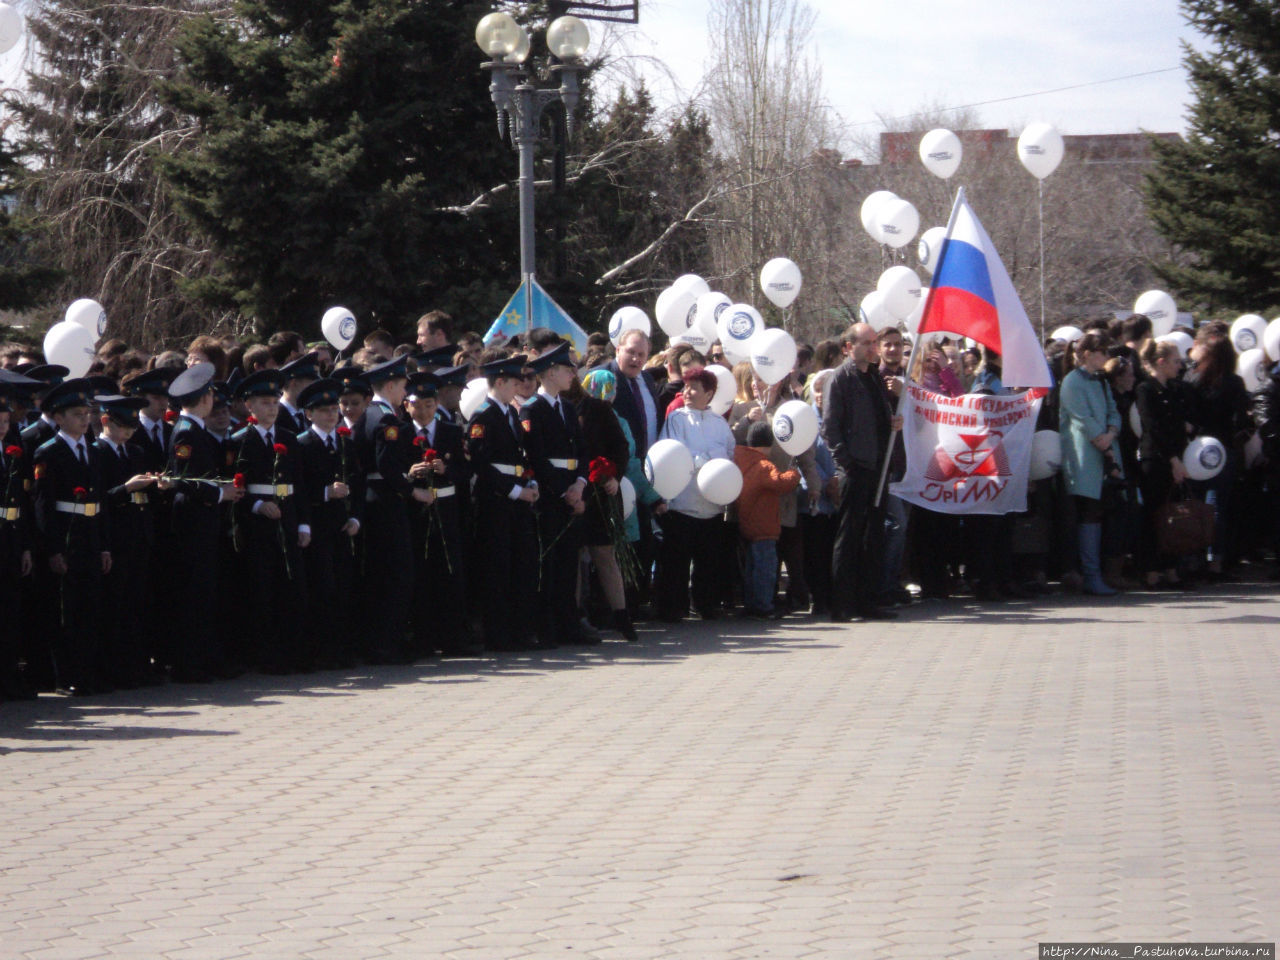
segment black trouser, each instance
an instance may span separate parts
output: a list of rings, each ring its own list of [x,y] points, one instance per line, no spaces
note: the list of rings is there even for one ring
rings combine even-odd
[[[415,504],[410,507],[414,565],[414,583],[412,610],[413,632],[417,648],[427,653],[438,649],[446,654],[461,649],[467,642],[466,604],[467,584],[460,513],[456,496],[437,501],[434,505]]]
[[[540,559],[537,601],[538,617],[536,630],[540,642],[549,646],[578,636],[581,631],[578,623],[576,593],[579,551],[582,544],[581,526],[574,517],[558,502],[537,511]]]
[[[249,615],[246,627],[253,640],[250,655],[255,663],[277,670],[295,670],[308,668],[315,656],[304,638],[305,574],[297,543],[297,531],[293,524],[256,515],[251,515],[242,519],[244,543],[242,558],[246,574],[245,588],[249,602]]]
[[[22,604],[24,592],[30,588],[31,580],[21,578],[21,546],[19,529],[15,521],[0,520],[0,610],[9,623],[0,628],[0,698],[6,685],[14,683],[18,679],[21,653],[20,638],[22,634]]]
[[[171,595],[165,598],[165,618],[161,624],[161,632],[168,635],[170,659],[179,679],[187,671],[216,671],[224,666],[224,646],[219,635],[217,609],[226,599],[220,591],[219,570],[220,515],[217,506],[195,503],[175,505],[173,518],[174,548],[168,572],[170,582],[175,585]]]
[[[317,658],[321,666],[345,663],[354,655],[354,639],[357,634],[353,599],[355,595],[355,539],[341,532],[341,528],[347,521],[345,506],[336,511],[327,509],[330,503],[314,507],[311,521],[312,537],[310,544],[302,553],[307,589],[307,619]]]
[[[684,616],[688,609],[690,585],[690,566],[692,562],[692,604],[700,614],[716,613],[719,605],[719,566],[731,562],[722,555],[721,517],[697,518],[669,510],[660,520],[663,538],[658,557],[653,602],[659,618],[671,620]]]
[[[62,554],[67,564],[67,573],[55,577],[58,592],[60,627],[56,632],[53,651],[55,676],[59,687],[83,686],[91,688],[102,677],[101,644],[98,628],[101,609],[102,560],[100,549],[71,547]]]
[[[845,471],[840,484],[840,502],[837,514],[837,527],[834,545],[831,613],[834,618],[841,618],[873,610],[883,573],[883,510],[873,505],[879,474],[875,469],[855,466]]]
[[[477,505],[476,528],[478,555],[474,573],[482,600],[482,619],[486,645],[494,649],[508,649],[528,642],[533,635],[539,559],[535,519],[530,504],[487,494]]]
[[[832,583],[832,562],[836,525],[835,514],[804,514],[798,518],[803,529],[803,540],[806,578],[809,586],[814,610],[822,612],[830,611]]]
[[[363,587],[363,623],[368,627],[363,654],[374,661],[407,659],[411,654],[408,639],[411,591],[413,584],[413,558],[407,504],[397,495],[379,493],[375,499],[368,502],[365,514],[365,575]]]
[[[149,673],[151,643],[146,631],[152,603],[150,591],[150,562],[152,545],[145,532],[144,519],[140,514],[142,507],[127,505],[112,513],[112,564],[110,573],[104,578],[104,609],[107,618],[103,626],[103,665],[111,682],[117,686],[129,686],[141,681]]]

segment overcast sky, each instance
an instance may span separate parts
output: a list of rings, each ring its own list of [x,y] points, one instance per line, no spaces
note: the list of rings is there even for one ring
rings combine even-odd
[[[1140,130],[1185,132],[1185,105],[1189,98],[1179,40],[1198,38],[1181,17],[1176,0],[1075,0],[1059,4],[1029,3],[1024,0],[808,0],[815,13],[814,52],[821,67],[828,101],[852,132],[880,129],[876,117],[908,115],[925,105],[959,106],[1015,98],[977,108],[984,126],[1017,129],[1032,121],[1050,121],[1064,134],[1127,132]],[[642,68],[652,88],[664,102],[692,93],[708,62],[707,0],[641,0],[640,27],[620,27],[618,36],[635,54],[660,58],[675,74],[677,89],[653,66]],[[1153,75],[1098,83],[1142,73]]]

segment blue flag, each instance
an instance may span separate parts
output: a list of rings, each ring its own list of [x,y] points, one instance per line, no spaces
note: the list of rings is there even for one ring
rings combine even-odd
[[[533,327],[546,327],[569,340],[579,353],[585,353],[587,346],[587,334],[546,292],[533,278],[523,282],[495,320],[483,338],[486,345],[499,337],[509,338],[526,332]],[[533,322],[529,324],[527,312],[531,301]],[[527,284],[532,284],[532,297],[528,296]]]

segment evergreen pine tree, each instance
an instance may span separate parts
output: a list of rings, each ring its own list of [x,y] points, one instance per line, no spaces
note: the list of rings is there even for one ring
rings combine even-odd
[[[341,302],[364,321],[405,332],[425,308],[453,310],[462,327],[484,328],[518,281],[514,196],[504,197],[468,218],[441,208],[466,202],[515,174],[514,160],[495,132],[493,111],[472,32],[490,5],[482,0],[235,0],[232,18],[210,16],[194,20],[178,44],[185,70],[163,89],[166,102],[198,118],[202,133],[199,149],[166,162],[165,175],[181,196],[183,211],[222,253],[221,274],[200,284],[200,294],[216,302],[230,302],[255,319],[260,334],[282,327],[306,329],[328,306]]]
[[[1189,136],[1181,143],[1151,139],[1157,163],[1145,181],[1148,208],[1160,231],[1188,256],[1186,262],[1168,261],[1158,268],[1179,295],[1188,296],[1212,308],[1263,310],[1280,304],[1280,176],[1280,6],[1276,0],[1182,0],[1186,19],[1212,43],[1205,53],[1185,47],[1185,60],[1195,98],[1189,107]]]

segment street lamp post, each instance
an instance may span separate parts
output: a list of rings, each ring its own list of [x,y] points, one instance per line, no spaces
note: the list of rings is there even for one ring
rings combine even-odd
[[[513,18],[504,13],[491,13],[482,19],[476,29],[476,40],[482,51],[492,59],[481,66],[490,73],[490,94],[496,109],[499,135],[512,140],[518,155],[518,175],[521,273],[525,291],[525,315],[526,331],[532,328],[532,296],[536,270],[534,220],[534,149],[539,137],[540,118],[547,106],[558,102],[564,105],[569,134],[573,129],[573,113],[579,97],[578,75],[591,38],[586,24],[577,17],[563,16],[552,22],[547,31],[547,46],[559,62],[550,67],[551,76],[559,81],[558,87],[539,88],[524,64],[531,50],[528,34]]]

